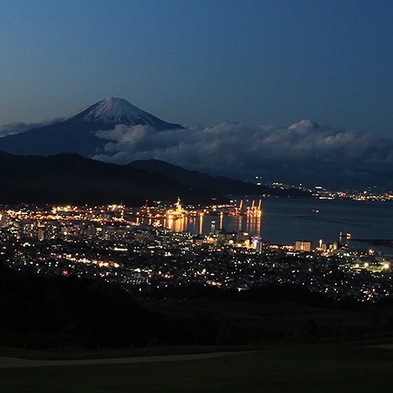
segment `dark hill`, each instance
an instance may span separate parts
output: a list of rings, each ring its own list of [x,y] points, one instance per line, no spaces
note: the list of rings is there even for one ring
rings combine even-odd
[[[32,203],[37,204],[53,203],[60,204],[88,204],[92,205],[118,203],[122,202],[130,206],[140,206],[147,200],[154,200],[175,201],[179,196],[185,204],[209,203],[213,200],[217,202],[224,202],[228,200],[222,195],[234,194],[239,195],[258,195],[267,194],[272,195],[304,197],[309,195],[296,190],[281,190],[264,187],[259,187],[253,184],[222,177],[213,177],[197,172],[192,172],[161,161],[154,160],[144,161],[137,161],[127,166],[106,163],[82,157],[77,154],[65,153],[46,157],[40,156],[21,156],[0,152],[0,204]]]
[[[211,196],[197,190],[190,190],[188,186],[183,185],[159,173],[149,174],[134,167],[110,164],[82,157],[76,154],[61,154],[47,157],[35,156],[19,156],[0,152],[0,203],[4,204],[27,203],[95,204],[118,203],[122,202],[132,206],[142,205],[147,200],[158,200],[175,201],[178,196],[186,203],[208,202]]]
[[[239,180],[221,176],[215,177],[196,171],[192,171],[158,160],[138,160],[130,163],[129,166],[139,169],[151,174],[159,174],[164,175],[192,189],[200,189],[209,194],[234,195],[266,195],[288,197],[310,197],[310,194],[297,189],[279,189],[262,186]]]

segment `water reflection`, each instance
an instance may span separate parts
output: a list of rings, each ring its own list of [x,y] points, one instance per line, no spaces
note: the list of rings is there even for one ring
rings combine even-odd
[[[164,219],[163,226],[175,232],[182,232],[187,231],[189,220],[188,216],[182,216],[184,217],[173,218],[169,217],[169,218]]]
[[[135,217],[135,221],[139,224],[158,225],[165,227],[175,232],[184,232],[186,231],[196,235],[201,234],[213,234],[218,231],[235,232],[246,232],[251,236],[261,237],[262,221],[262,216],[258,215],[233,215],[235,216],[220,214],[216,216],[201,214],[194,216],[185,216],[173,218],[171,217],[156,219],[144,217]]]

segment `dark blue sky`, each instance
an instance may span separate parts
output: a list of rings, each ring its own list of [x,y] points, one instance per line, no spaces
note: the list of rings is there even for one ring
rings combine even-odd
[[[212,126],[223,121],[238,121],[242,124],[252,126],[272,124],[288,125],[308,118],[325,125],[393,135],[393,1],[387,0],[115,0],[108,1],[97,0],[0,0],[0,125],[18,121],[33,122],[70,114],[107,96],[122,97],[139,107],[167,121],[180,123],[186,126],[197,124]]]

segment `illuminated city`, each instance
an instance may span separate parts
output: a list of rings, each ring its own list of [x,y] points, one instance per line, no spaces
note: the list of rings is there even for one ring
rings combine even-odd
[[[133,293],[146,293],[158,289],[196,284],[242,291],[271,284],[296,284],[337,299],[350,296],[362,302],[374,302],[391,295],[391,270],[392,256],[377,253],[373,250],[361,251],[349,247],[349,234],[330,244],[319,243],[315,249],[309,241],[297,241],[291,245],[273,244],[260,238],[263,215],[262,201],[242,200],[225,205],[184,208],[179,199],[173,206],[157,201],[149,207],[148,202],[140,208],[129,208],[123,205],[87,206],[49,206],[42,208],[26,205],[15,208],[4,208],[1,212],[1,230],[2,258],[5,264],[19,271],[27,270],[43,276],[57,275],[96,279],[119,283],[127,290]],[[223,229],[224,218],[233,220],[236,231],[227,231]],[[208,227],[203,223],[206,216],[210,218]]]

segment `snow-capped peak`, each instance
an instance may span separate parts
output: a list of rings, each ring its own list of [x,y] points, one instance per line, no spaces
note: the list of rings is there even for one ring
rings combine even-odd
[[[143,118],[146,113],[141,110],[130,103],[124,99],[112,97],[108,97],[100,101],[92,106],[90,111],[83,118],[88,121],[95,121],[116,122],[134,122],[135,120]]]
[[[108,97],[96,103],[79,113],[74,118],[87,122],[93,122],[106,123],[109,125],[117,125],[122,124],[130,126],[137,125],[148,125],[160,130],[167,129],[176,129],[183,128],[181,125],[177,124],[168,123],[138,108],[122,98]]]
[[[304,129],[315,129],[320,128],[320,125],[308,119],[304,119],[306,120],[301,120],[300,122],[293,124],[292,125],[287,128],[291,130]]]

